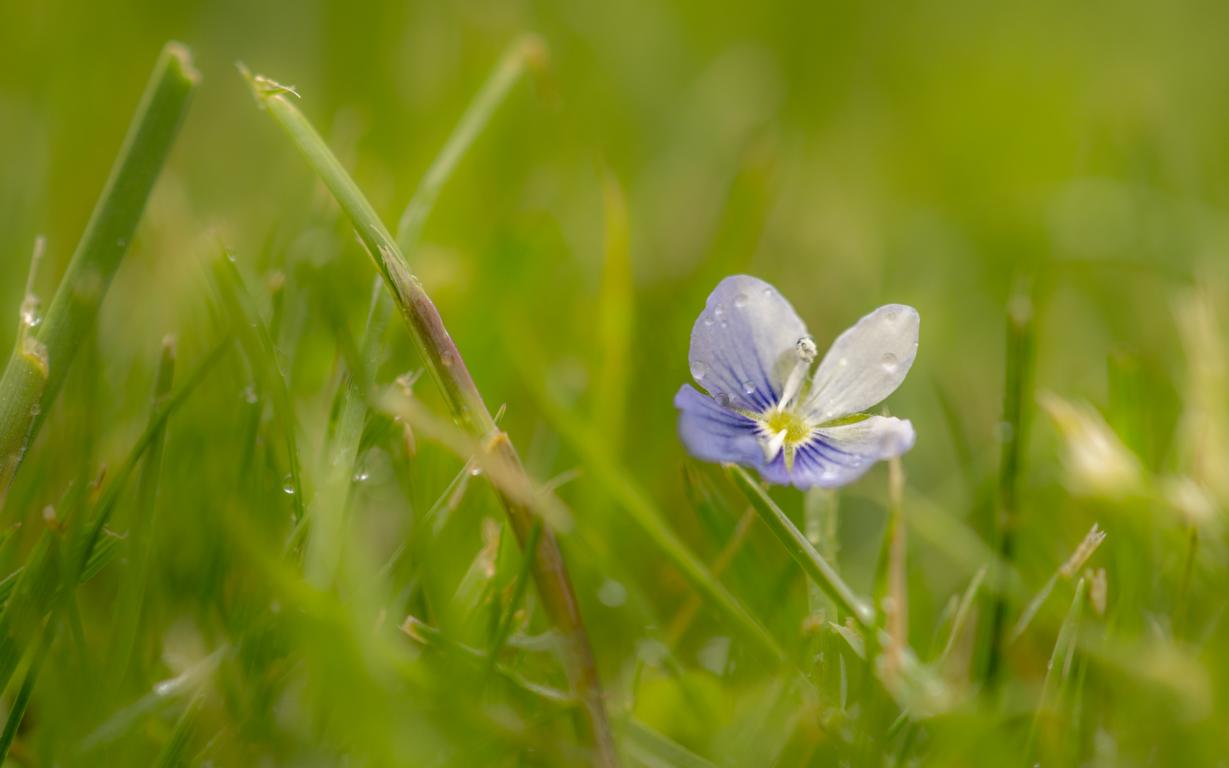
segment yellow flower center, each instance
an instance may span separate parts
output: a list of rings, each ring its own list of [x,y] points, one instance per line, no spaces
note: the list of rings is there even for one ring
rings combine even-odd
[[[802,416],[787,410],[771,410],[761,418],[761,423],[765,431],[771,435],[784,432],[784,445],[789,446],[796,446],[806,440],[812,432],[812,427]]]

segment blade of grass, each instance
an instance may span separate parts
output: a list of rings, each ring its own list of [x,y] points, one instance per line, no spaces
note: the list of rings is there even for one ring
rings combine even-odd
[[[198,693],[190,700],[178,719],[168,741],[157,757],[154,765],[158,768],[174,768],[174,766],[188,765],[192,761],[185,753],[189,743],[195,723],[196,715],[203,703],[203,695]]]
[[[1107,537],[1095,522],[1088,533],[1070,556],[1048,579],[1021,614],[1008,639],[1008,643],[1014,643],[1022,636],[1045,601],[1049,596],[1060,578],[1070,581],[1081,571],[1084,565]]]
[[[297,436],[298,428],[288,384],[280,365],[273,339],[231,255],[223,249],[221,254],[213,259],[212,266],[216,284],[225,304],[235,320],[233,324],[237,337],[255,376],[269,394],[274,416],[284,444],[289,474],[287,482],[296,521],[301,520],[305,509],[304,492]]]
[[[153,534],[156,523],[156,505],[166,427],[164,423],[155,430],[145,456],[133,517],[129,523],[128,542],[128,566],[121,583],[120,592],[115,609],[114,632],[108,667],[111,677],[108,687],[113,690],[125,680],[132,662],[133,651],[141,624],[141,613],[152,553]],[[175,344],[169,336],[164,340],[159,364],[156,375],[151,411],[151,420],[159,407],[164,406],[171,394],[175,361]]]
[[[756,516],[749,508],[739,519],[731,536],[710,566],[710,571],[714,578],[720,578],[743,546]],[[670,647],[676,647],[686,633],[702,605],[699,595],[692,593],[669,624],[665,636]]]
[[[11,705],[3,730],[0,734],[0,765],[5,764],[9,752],[25,714],[39,673],[48,651],[55,637],[58,624],[53,618],[43,630],[43,635],[35,650],[21,685]]]
[[[96,317],[99,306],[136,230],[147,200],[174,141],[199,77],[192,66],[187,48],[171,42],[163,48],[102,195],[42,322],[22,335],[0,381],[0,495],[5,492],[22,459],[24,451],[56,397],[74,356]]]
[[[564,400],[551,391],[549,383],[536,373],[545,369],[541,351],[537,349],[531,335],[522,331],[508,339],[520,351],[514,358],[524,383],[535,396],[537,404],[563,438],[579,455],[588,469],[587,473],[617,504],[692,585],[728,620],[750,640],[779,660],[787,660],[788,656],[780,644],[724,587],[669,526],[647,492],[634,482],[609,452],[606,444],[573,412],[564,405]]]
[[[356,469],[360,445],[368,411],[369,389],[381,352],[379,344],[391,312],[377,281],[374,288],[365,329],[363,344],[341,385],[341,406],[327,450],[329,457],[326,463],[322,483],[307,512],[308,537],[306,569],[309,579],[321,586],[331,583],[336,576],[342,554],[343,527],[345,523],[345,510]]]
[[[937,659],[937,665],[942,665],[947,659],[953,650],[966,623],[987,572],[985,568],[981,568],[975,575],[961,597],[952,620],[951,627],[946,642]]]
[[[512,43],[493,72],[472,100],[443,147],[425,174],[412,198],[402,213],[398,225],[396,242],[405,256],[411,257],[417,249],[423,227],[443,186],[476,138],[490,121],[494,113],[522,74],[529,69],[545,67],[547,54],[545,46],[536,36],[527,35]]]
[[[846,584],[835,570],[818,552],[766,492],[762,485],[743,468],[735,465],[726,466],[737,487],[741,490],[761,518],[811,580],[815,582],[826,594],[864,630],[873,630],[875,618],[873,609]]]
[[[440,630],[410,615],[401,625],[402,632],[421,645],[435,647],[455,655],[473,665],[478,666],[484,671],[491,670],[499,673],[501,677],[518,689],[551,704],[569,706],[577,703],[573,696],[533,681],[484,652],[447,638]]]
[[[186,400],[197,388],[230,347],[231,340],[228,336],[218,343],[197,366],[161,407],[157,409],[120,467],[94,504],[93,520],[85,527],[78,551],[82,578],[86,572],[97,548],[100,536],[128,479],[146,451],[152,444],[169,417],[181,407]]]
[[[0,691],[6,687],[31,642],[42,630],[44,617],[53,605],[60,587],[61,545],[59,534],[50,527],[44,531],[28,559],[12,595],[0,616]]]
[[[1060,699],[1066,691],[1070,676],[1072,660],[1077,645],[1076,636],[1086,597],[1087,582],[1082,577],[1076,584],[1073,600],[1061,626],[1049,659],[1036,711],[1030,727],[1028,738],[1028,753],[1032,753],[1035,747],[1041,719],[1045,712],[1051,705],[1051,699],[1055,694],[1054,689],[1057,685]]]
[[[1002,429],[1003,448],[999,477],[996,525],[1000,558],[1004,566],[1011,568],[1014,559],[1015,531],[1018,524],[1019,488],[1023,450],[1027,427],[1026,404],[1032,401],[1031,376],[1035,330],[1032,300],[1020,291],[1011,299],[1007,315],[1005,386]],[[988,650],[984,678],[990,684],[996,683],[1001,670],[1007,637],[1007,621],[1008,603],[1006,595],[997,592],[992,608]]]
[[[641,764],[649,768],[715,768],[715,764],[692,752],[681,745],[634,719],[629,719],[622,730],[628,746],[629,753]]]
[[[488,677],[512,630],[517,608],[523,598],[531,571],[532,555],[540,538],[542,525],[540,519],[535,523],[525,547],[526,554],[518,571],[508,603],[498,625],[490,648],[487,653],[487,662],[483,671],[483,679]]]
[[[259,76],[247,77],[257,99],[317,173],[346,213],[386,282],[406,322],[415,345],[460,425],[482,444],[486,451],[517,471],[524,472],[511,441],[496,425],[433,302],[411,271],[397,245],[364,195],[304,115],[289,101],[287,89]],[[573,688],[584,703],[595,765],[614,766],[618,764],[597,671],[573,588],[552,530],[544,530],[534,561],[535,579],[548,616],[567,640],[566,664]],[[518,540],[524,545],[533,527],[534,514],[528,507],[497,489]]]

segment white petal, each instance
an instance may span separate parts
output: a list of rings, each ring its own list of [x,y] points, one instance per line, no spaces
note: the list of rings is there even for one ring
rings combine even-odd
[[[695,381],[717,399],[752,411],[762,411],[775,404],[781,393],[785,375],[797,358],[796,343],[807,334],[805,326],[787,300],[767,282],[745,275],[736,275],[723,279],[711,294],[692,331],[689,358],[691,372]]]
[[[804,411],[816,422],[823,423],[864,411],[881,402],[899,386],[908,372],[916,356],[920,319],[916,309],[905,305],[891,304],[876,309],[838,337],[816,371]]]

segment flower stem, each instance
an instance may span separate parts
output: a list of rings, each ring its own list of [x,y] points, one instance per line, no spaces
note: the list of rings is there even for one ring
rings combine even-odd
[[[35,325],[25,322],[13,355],[0,381],[0,496],[4,493],[66,376],[74,355],[92,325],[109,284],[127,250],[155,182],[171,148],[199,78],[192,66],[187,48],[170,42],[162,50],[110,177],[44,319]]]
[[[738,486],[764,521],[807,575],[832,599],[841,610],[852,616],[863,630],[872,630],[874,626],[874,614],[872,608],[849,588],[835,570],[819,553],[771,498],[760,483],[753,478],[744,468],[734,465],[728,465],[728,470]]]
[[[289,100],[290,90],[260,76],[247,76],[259,104],[265,108],[320,177],[345,212],[372,257],[408,327],[414,343],[443,394],[455,419],[497,460],[523,473],[516,451],[505,433],[498,429],[438,311],[419,281],[411,272],[398,245],[358,187],[304,115]],[[590,739],[594,742],[594,765],[613,766],[618,763],[595,664],[570,580],[554,532],[544,526],[534,555],[534,576],[547,614],[567,641],[566,659],[570,681],[585,709]],[[530,539],[536,518],[528,507],[496,487],[522,549]]]

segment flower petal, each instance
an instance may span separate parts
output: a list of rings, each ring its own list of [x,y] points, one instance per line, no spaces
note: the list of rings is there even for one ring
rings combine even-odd
[[[717,462],[729,462],[758,467],[763,463],[763,451],[758,440],[755,422],[739,413],[723,407],[689,385],[683,385],[675,396],[674,404],[680,411],[679,434],[689,453],[702,460]]]
[[[853,423],[816,430],[810,440],[798,447],[791,472],[786,470],[783,457],[779,456],[767,466],[761,468],[761,474],[768,482],[793,485],[801,489],[812,487],[832,488],[845,485],[859,478],[877,461],[901,455],[913,446],[915,435],[911,422],[891,417],[871,416]]]
[[[745,275],[736,275],[723,279],[709,296],[705,308],[694,325],[691,336],[689,362],[693,379],[715,398],[748,410],[763,411],[775,404],[781,392],[784,379],[783,367],[794,360],[796,341],[807,334],[805,326],[788,301],[767,282]]]
[[[876,309],[838,337],[817,369],[805,409],[809,417],[819,424],[861,412],[881,402],[899,386],[910,369],[917,352],[920,319],[916,309],[905,305],[891,304]]]

